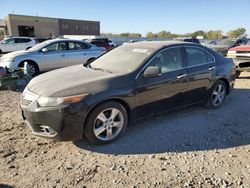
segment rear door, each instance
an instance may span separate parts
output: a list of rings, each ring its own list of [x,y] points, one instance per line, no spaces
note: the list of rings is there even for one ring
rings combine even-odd
[[[163,50],[150,60],[150,63],[142,70],[140,74],[137,78],[135,87],[137,111],[137,115],[140,116],[144,114],[148,109],[150,114],[172,109],[177,108],[186,104],[186,100],[187,82],[187,76],[188,72],[184,64],[181,47],[171,47]],[[154,78],[145,78],[143,75],[144,70],[149,66],[158,66],[161,71],[161,76]]]
[[[29,42],[31,42],[31,39],[25,38],[15,38],[15,50],[26,50],[29,46],[30,48]]]
[[[47,46],[46,49],[48,50],[45,53],[41,52],[40,53],[42,61],[42,62],[41,66],[43,71],[55,69],[63,67],[69,66],[69,59],[67,53],[67,42],[63,41],[61,42],[56,42]]]
[[[71,42],[68,42],[68,52],[67,54],[69,58],[69,66],[74,65],[83,64],[87,63],[88,59],[90,58],[90,54],[89,49],[91,46],[86,43],[73,41],[69,41]]]
[[[189,79],[188,86],[188,99],[189,103],[195,103],[203,101],[207,98],[208,94],[208,89],[211,87],[212,81],[216,72],[216,65],[215,58],[208,52],[204,49],[200,47],[194,46],[188,46],[190,47],[185,47],[185,55],[188,68],[188,81]]]

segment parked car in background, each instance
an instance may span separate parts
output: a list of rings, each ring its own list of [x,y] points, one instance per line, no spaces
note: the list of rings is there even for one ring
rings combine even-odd
[[[235,64],[236,68],[236,77],[239,77],[241,73],[242,72],[247,71],[245,72],[250,72],[250,41],[246,44],[248,45],[233,47],[235,48],[230,48],[227,55],[228,58],[232,58]]]
[[[198,103],[204,103],[207,107],[214,108],[220,107],[231,90],[234,84],[234,65],[231,59],[227,59],[208,48],[192,43],[168,41],[162,41],[160,42],[153,41],[149,42],[138,42],[120,46],[105,54],[90,64],[88,68],[80,65],[65,68],[53,71],[40,75],[32,80],[27,86],[20,99],[23,117],[25,121],[35,135],[56,139],[69,140],[81,139],[85,135],[91,143],[98,144],[106,144],[117,140],[124,132],[129,121],[152,115],[156,113],[167,111]]]
[[[177,38],[174,40],[188,42],[192,42],[197,44],[201,44],[199,40],[200,39],[194,38]]]
[[[217,42],[216,45],[210,45],[209,47],[213,49],[215,51],[223,55],[223,56],[227,56],[227,53],[230,48],[242,45],[244,45],[249,41],[245,38],[239,38],[235,39],[224,39],[220,41]]]
[[[88,42],[95,45],[99,47],[103,47],[104,48],[108,51],[113,49],[115,46],[112,44],[111,44],[109,39],[107,38],[95,38],[93,39],[88,39],[87,42]]]
[[[0,54],[3,53],[11,52],[21,50],[26,50],[37,44],[37,42],[34,38],[26,37],[8,37],[0,41]]]
[[[24,62],[28,62],[29,72],[34,76],[42,72],[73,65],[84,64],[89,63],[107,51],[94,45],[80,40],[60,39],[51,39],[53,40],[48,40],[39,44],[27,50],[13,52],[5,55],[1,57],[0,62],[0,66],[5,67],[12,69],[16,69],[23,66]]]
[[[114,48],[117,47],[116,43],[113,41],[109,39],[109,45]]]

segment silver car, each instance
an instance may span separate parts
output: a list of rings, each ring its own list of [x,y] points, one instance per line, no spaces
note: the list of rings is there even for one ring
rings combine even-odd
[[[52,39],[54,40],[49,40],[42,43],[38,44],[31,48],[27,50],[13,52],[5,55],[0,59],[0,67],[6,67],[12,69],[16,69],[23,66],[24,62],[28,62],[28,67],[29,71],[32,76],[39,74],[39,72],[49,71],[51,70],[78,64],[86,64],[91,62],[95,59],[107,51],[102,48],[95,46],[94,45],[80,40],[62,39]]]

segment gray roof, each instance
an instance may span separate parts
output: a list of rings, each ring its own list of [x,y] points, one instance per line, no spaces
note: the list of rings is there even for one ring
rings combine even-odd
[[[0,19],[0,27],[6,27],[6,25],[3,19]]]

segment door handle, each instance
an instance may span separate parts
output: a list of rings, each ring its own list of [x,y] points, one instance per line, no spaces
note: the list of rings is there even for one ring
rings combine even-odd
[[[183,74],[178,76],[175,78],[179,79],[183,78],[187,76],[187,74]]]
[[[211,67],[207,70],[211,71],[215,69],[217,67],[214,66],[212,67]]]
[[[86,54],[88,53],[83,53],[84,56],[88,55]]]
[[[61,54],[61,57],[65,57],[65,54]]]

